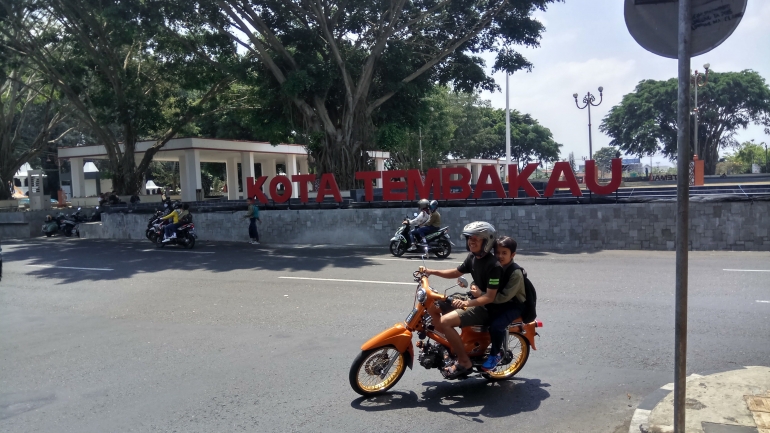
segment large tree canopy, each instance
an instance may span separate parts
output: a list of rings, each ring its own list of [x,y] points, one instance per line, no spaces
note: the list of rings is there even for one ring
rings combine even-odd
[[[26,59],[17,56],[7,48],[9,43],[19,35],[11,29],[0,34],[0,184],[0,201],[11,197],[11,193],[8,184],[21,166],[31,161],[60,140],[65,135],[73,129],[63,123],[68,119],[68,111],[61,102],[58,93],[43,76],[32,69]]]
[[[738,128],[745,128],[752,123],[770,127],[770,88],[757,72],[746,70],[741,72],[709,73],[708,84],[698,89],[699,124],[698,129],[698,146],[703,154],[706,174],[715,174],[719,149],[737,145],[734,136]],[[634,92],[624,96],[620,104],[612,108],[600,125],[600,130],[612,138],[610,145],[619,147],[624,153],[642,156],[662,153],[674,161],[677,154],[677,79],[673,78],[665,81],[645,80],[639,83]],[[691,144],[691,153],[695,153],[693,133]]]
[[[27,60],[35,73],[47,79],[68,102],[83,128],[107,149],[115,190],[124,194],[140,191],[142,179],[155,153],[197,116],[215,111],[222,106],[234,79],[227,73],[239,59],[232,41],[222,35],[208,33],[194,21],[187,21],[184,27],[172,25],[174,17],[189,6],[163,0],[135,1],[101,0],[0,0],[4,22],[0,29],[7,35],[14,31],[19,36],[9,44],[9,50],[16,56]],[[151,137],[155,142],[140,162],[135,161],[134,152],[137,141]]]
[[[415,113],[434,83],[451,83],[459,90],[496,89],[494,82],[484,69],[484,61],[476,54],[486,49],[499,52],[493,69],[511,72],[532,67],[521,54],[508,48],[515,45],[537,46],[544,27],[530,15],[536,10],[544,10],[553,0],[277,0],[223,0],[218,2],[200,2],[196,11],[202,11],[211,25],[231,37],[251,53],[258,62],[255,66],[266,84],[281,90],[275,93],[290,102],[318,171],[335,173],[342,186],[352,186],[354,172],[365,167],[374,141],[374,128],[379,122],[394,117],[377,112],[398,110],[405,118]]]

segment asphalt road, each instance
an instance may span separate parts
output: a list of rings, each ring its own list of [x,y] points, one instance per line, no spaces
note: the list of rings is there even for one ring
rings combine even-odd
[[[5,271],[0,290],[0,429],[4,432],[239,432],[448,432],[481,429],[486,432],[625,432],[636,405],[648,394],[673,379],[675,253],[616,251],[567,254],[521,251],[515,260],[526,268],[538,291],[538,314],[545,325],[526,366],[513,381],[491,384],[479,377],[461,381],[444,381],[436,370],[426,370],[415,364],[388,395],[365,400],[348,387],[348,369],[364,341],[408,315],[415,291],[410,282],[419,260],[394,259],[383,249],[295,248],[201,242],[192,252],[172,248],[156,251],[149,242],[120,242],[53,238],[3,243]],[[770,253],[740,252],[690,252],[689,345],[688,375],[751,365],[770,365],[770,301],[770,284]],[[455,267],[465,254],[454,254],[447,262],[429,261],[430,268]],[[283,277],[373,281],[383,283],[289,279]],[[452,282],[433,279],[434,288],[447,288]]]

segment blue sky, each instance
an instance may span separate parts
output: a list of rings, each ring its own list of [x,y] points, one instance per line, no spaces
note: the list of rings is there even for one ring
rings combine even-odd
[[[592,108],[593,151],[607,145],[611,139],[598,131],[598,126],[611,107],[619,103],[623,95],[632,92],[637,83],[644,79],[664,80],[677,75],[677,61],[660,57],[641,48],[627,31],[623,14],[623,0],[568,0],[552,5],[545,13],[537,12],[536,17],[547,26],[539,48],[519,50],[535,65],[533,71],[516,73],[510,77],[510,108],[531,114],[553,132],[556,141],[563,144],[562,154],[565,159],[569,152],[574,152],[576,160],[588,155],[588,119],[586,110],[577,110],[572,94],[578,92],[580,101],[587,91],[598,94],[597,87],[604,86],[604,100],[600,106]],[[713,70],[719,72],[753,69],[770,82],[770,18],[770,0],[748,0],[747,12],[734,33],[721,45],[710,52],[692,59],[692,68],[702,70],[703,63],[710,63]],[[505,75],[500,73],[493,76],[503,91],[494,93],[484,92],[481,97],[491,100],[494,107],[505,108]],[[765,134],[762,127],[753,126],[738,132],[739,142],[751,139],[770,144],[770,136]],[[665,165],[674,165],[659,155],[652,160]],[[488,55],[487,65],[493,65],[493,55]]]

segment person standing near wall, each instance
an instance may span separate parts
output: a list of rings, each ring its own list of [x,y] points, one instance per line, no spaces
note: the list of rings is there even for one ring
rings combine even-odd
[[[250,243],[258,245],[260,244],[259,240],[259,236],[257,226],[257,221],[261,222],[259,215],[259,207],[254,198],[249,198],[248,200],[249,206],[248,206],[246,215],[244,215],[244,218],[248,218],[250,221],[249,230],[249,236],[251,239]]]

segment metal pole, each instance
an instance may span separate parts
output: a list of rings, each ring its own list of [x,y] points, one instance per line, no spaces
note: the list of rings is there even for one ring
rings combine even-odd
[[[695,78],[694,87],[695,98],[694,96],[694,106],[695,104],[694,113],[695,113],[694,120],[694,149],[695,153],[699,156],[699,158],[703,159],[703,156],[700,151],[698,147],[698,119],[699,115],[698,110],[698,75],[696,70]]]
[[[688,263],[689,197],[690,130],[690,99],[691,25],[692,17],[691,0],[679,0],[678,37],[678,127],[677,144],[678,148],[677,159],[678,171],[677,194],[676,251],[675,338],[674,409],[674,433],[685,433],[686,367],[687,355]]]
[[[591,113],[590,106],[591,108],[591,104],[589,101],[588,108],[588,115],[589,121],[588,125],[589,135],[589,159],[592,160],[592,146],[591,125]]]
[[[511,161],[511,151],[510,128],[510,121],[509,98],[509,75],[510,74],[506,73],[506,166],[505,177],[507,178],[509,172],[508,167]]]
[[[420,161],[420,170],[422,173],[423,169],[423,157],[422,144],[421,129],[421,125],[419,128],[419,141]]]

